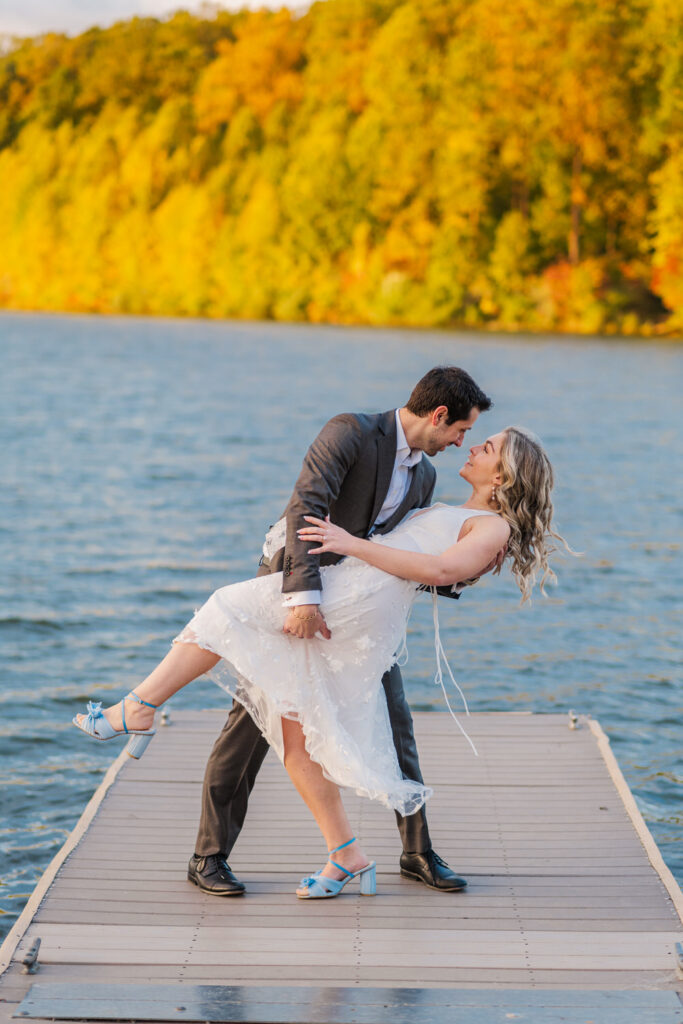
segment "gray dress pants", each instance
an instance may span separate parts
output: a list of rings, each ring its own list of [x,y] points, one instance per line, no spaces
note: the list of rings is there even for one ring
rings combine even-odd
[[[220,853],[229,857],[245,820],[249,796],[268,749],[268,744],[243,706],[234,700],[227,722],[215,743],[206,768],[203,787],[201,814],[195,851],[199,857]],[[382,678],[398,761],[403,777],[423,782],[413,730],[412,718],[405,696],[399,667],[395,665]],[[398,827],[405,853],[425,853],[431,846],[424,807],[406,818],[396,813]]]

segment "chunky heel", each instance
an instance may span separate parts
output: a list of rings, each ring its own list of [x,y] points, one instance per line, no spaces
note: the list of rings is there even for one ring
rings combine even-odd
[[[360,895],[376,895],[376,864],[373,863],[359,873]]]
[[[145,751],[155,733],[154,731],[143,734],[133,735],[129,741],[126,749],[129,756],[135,759],[140,759]]]

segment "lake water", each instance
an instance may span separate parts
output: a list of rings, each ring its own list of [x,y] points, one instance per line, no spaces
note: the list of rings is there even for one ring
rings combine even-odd
[[[680,704],[681,438],[676,419],[683,379],[683,347],[670,344],[259,324],[9,314],[0,317],[1,378],[0,601],[0,749],[1,795],[0,937],[7,933],[46,865],[65,839],[120,747],[86,740],[69,722],[89,697],[112,702],[147,674],[193,611],[216,587],[253,575],[264,532],[284,508],[307,445],[328,417],[343,410],[381,411],[405,402],[412,385],[431,365],[448,362],[465,366],[496,403],[474,428],[475,439],[517,422],[542,436],[557,472],[556,522],[582,558],[558,563],[559,586],[521,610],[511,579],[485,580],[458,602],[440,602],[444,645],[473,710],[576,711],[599,718],[645,818],[672,870],[683,881]],[[444,708],[433,678],[435,666],[428,598],[413,613],[404,680],[414,709]],[[461,502],[466,492],[457,472],[466,457],[453,447],[436,458],[438,500]],[[227,707],[226,695],[206,680],[174,697],[174,707]]]

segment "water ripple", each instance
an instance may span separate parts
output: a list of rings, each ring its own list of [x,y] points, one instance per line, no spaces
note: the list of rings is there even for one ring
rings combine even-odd
[[[213,589],[253,574],[264,533],[284,507],[307,444],[328,416],[350,408],[372,412],[405,401],[413,382],[431,365],[453,361],[467,367],[496,401],[482,423],[483,433],[521,422],[543,436],[557,470],[557,522],[582,558],[561,562],[550,598],[521,609],[511,580],[485,580],[459,602],[441,602],[442,633],[453,667],[474,710],[580,711],[599,718],[656,841],[679,879],[683,879],[680,708],[681,482],[671,467],[679,461],[683,444],[671,421],[679,399],[682,353],[677,346],[594,339],[518,338],[425,332],[79,317],[2,315],[0,321],[3,362],[0,396],[0,449],[3,453],[3,487],[0,491],[0,637],[3,671],[0,681],[0,773],[3,813],[0,835],[0,937],[8,931],[45,866],[61,845],[113,758],[106,744],[85,744],[69,722],[90,696],[114,700],[146,674],[167,651],[169,642]],[[409,638],[410,660],[403,677],[414,709],[444,708],[435,685],[430,610],[426,601],[416,607]],[[461,501],[460,454],[453,449],[438,459],[437,500]],[[203,680],[174,698],[177,707],[225,707],[223,692]]]

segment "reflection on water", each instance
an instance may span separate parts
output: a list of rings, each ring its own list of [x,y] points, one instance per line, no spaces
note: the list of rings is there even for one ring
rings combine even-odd
[[[472,432],[477,437],[517,422],[535,430],[545,442],[557,471],[557,524],[583,558],[558,564],[560,583],[547,600],[519,609],[512,581],[487,579],[458,602],[440,602],[444,642],[473,710],[578,710],[598,717],[670,867],[683,880],[679,787],[681,782],[679,667],[681,560],[680,436],[674,428],[683,354],[677,346],[580,339],[520,339],[445,333],[354,330],[298,326],[5,315],[0,319],[2,407],[0,429],[4,485],[0,492],[0,635],[3,669],[0,679],[0,767],[2,788],[0,935],[6,933],[47,863],[63,842],[115,753],[106,744],[84,743],[69,721],[89,696],[115,699],[147,673],[194,610],[214,588],[253,574],[264,532],[281,512],[309,441],[329,415],[349,409],[378,411],[403,402],[417,377],[435,363],[453,362],[467,367],[496,403]],[[423,601],[413,615],[405,680],[414,708],[442,708],[435,686],[429,601]],[[452,448],[437,458],[437,500],[460,501],[462,454]],[[176,707],[223,707],[225,695],[206,681],[174,698]]]

